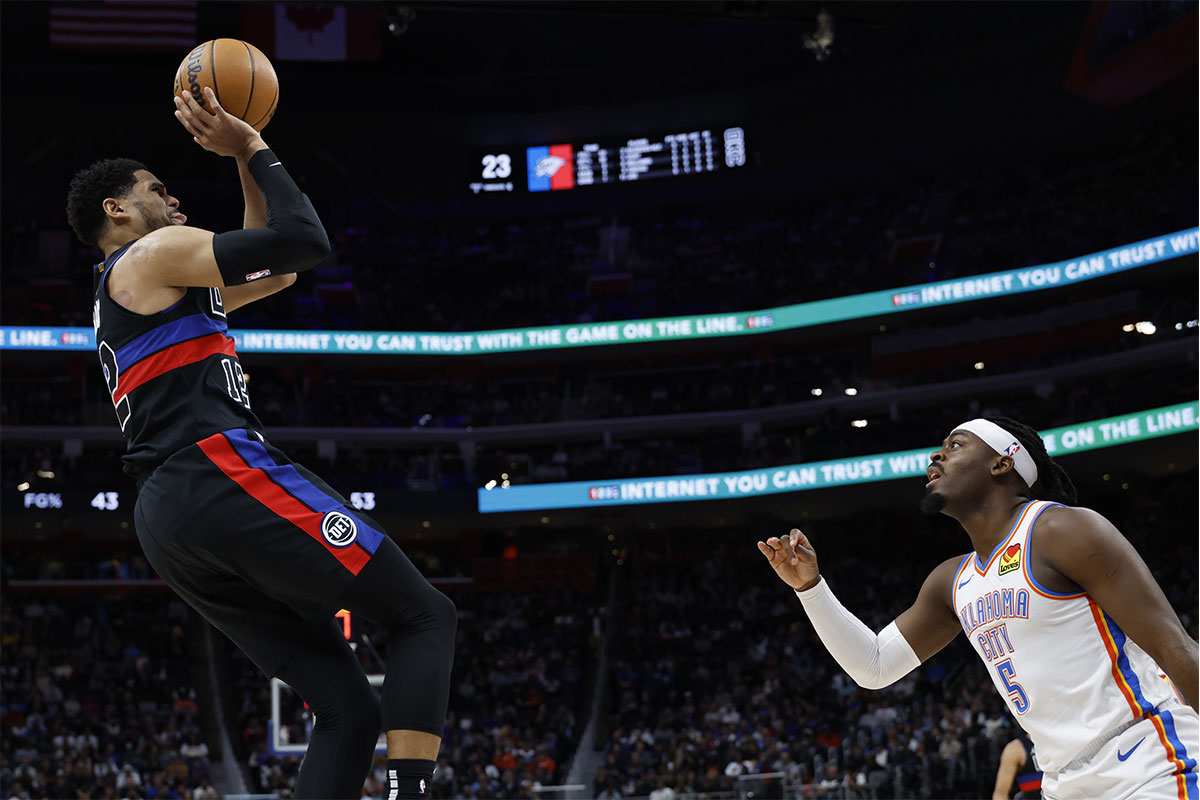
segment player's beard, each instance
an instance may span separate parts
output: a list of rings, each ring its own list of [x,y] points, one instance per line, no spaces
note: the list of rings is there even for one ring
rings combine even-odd
[[[945,496],[935,491],[931,490],[925,494],[920,503],[920,510],[926,515],[931,516],[940,513],[945,509],[947,502]]]
[[[162,216],[153,215],[144,203],[140,201],[135,201],[134,206],[139,212],[146,226],[148,232],[150,232],[172,224],[169,219]]]

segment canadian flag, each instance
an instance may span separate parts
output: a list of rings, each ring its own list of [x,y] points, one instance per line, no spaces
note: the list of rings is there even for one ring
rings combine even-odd
[[[375,4],[350,5],[295,3],[247,3],[242,6],[242,19],[245,38],[252,42],[274,60],[344,61],[349,60],[379,60],[381,43],[379,10]]]

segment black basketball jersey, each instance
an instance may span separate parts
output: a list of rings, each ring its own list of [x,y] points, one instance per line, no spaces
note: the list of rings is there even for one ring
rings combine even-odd
[[[1026,754],[1026,762],[1019,770],[1014,779],[1014,784],[1019,796],[1028,798],[1041,797],[1042,772],[1038,768],[1034,760],[1034,750],[1032,742],[1028,735],[1023,733],[1016,738],[1021,742]]]
[[[135,477],[143,477],[174,452],[215,433],[235,428],[246,428],[261,432],[263,426],[251,410],[243,370],[235,352],[233,339],[227,336],[226,317],[219,288],[190,287],[179,301],[161,312],[147,315],[135,313],[119,305],[108,295],[107,282],[111,269],[134,242],[128,242],[104,261],[94,297],[93,319],[101,368],[127,443],[124,471]]]

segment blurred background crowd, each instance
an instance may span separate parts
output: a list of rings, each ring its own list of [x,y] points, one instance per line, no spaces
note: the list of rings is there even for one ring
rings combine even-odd
[[[843,604],[877,630],[910,604],[928,569],[968,546],[956,526],[915,513],[916,487],[894,481],[737,500],[479,514],[479,489],[742,471],[928,447],[964,418],[1001,413],[1043,430],[1197,400],[1198,276],[1195,253],[1066,286],[752,335],[460,356],[430,354],[242,353],[254,409],[274,442],[374,516],[460,610],[452,693],[432,796],[472,798],[953,798],[989,796],[1001,748],[1020,731],[962,640],[878,693],[859,689],[827,655],[791,594],[762,565],[753,542],[802,524]],[[503,3],[148,3],[190,42],[226,35],[254,39],[263,8],[303,33],[301,51],[271,50],[284,97],[266,135],[318,208],[334,246],[331,257],[285,292],[231,314],[233,330],[462,332],[757,311],[1062,262],[1197,226],[1195,3],[938,4],[890,0],[862,2]],[[300,756],[313,716],[286,686],[275,714],[270,681],[162,584],[139,552],[131,523],[135,486],[119,473],[123,445],[93,353],[14,346],[8,339],[0,368],[0,799],[290,797]],[[0,192],[0,322],[5,330],[90,326],[96,252],[71,239],[62,210],[69,175],[101,156],[137,156],[162,177],[194,224],[219,230],[241,224],[233,166],[197,150],[166,116],[165,79],[188,46],[97,45],[81,50],[62,27],[122,4],[3,4],[1,84],[7,113]],[[1062,456],[1085,504],[1109,516],[1145,558],[1192,637],[1197,635],[1195,412],[1180,434]],[[537,194],[523,190],[472,193],[482,153],[733,125],[745,127],[748,163],[737,170]],[[388,643],[366,619],[345,624],[366,673],[381,674]],[[87,121],[62,121],[83,69],[106,100]],[[366,15],[368,41],[326,52],[333,21]],[[384,761],[377,757],[362,797],[384,797]]]

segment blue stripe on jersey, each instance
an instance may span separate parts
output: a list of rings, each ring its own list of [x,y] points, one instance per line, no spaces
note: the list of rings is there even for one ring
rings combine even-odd
[[[1125,649],[1127,641],[1127,637],[1117,623],[1105,612],[1100,609],[1112,635],[1114,644],[1118,653],[1117,665],[1123,677],[1128,684],[1140,709],[1143,714],[1150,714],[1153,710],[1154,706],[1147,701],[1142,692],[1136,672],[1132,669]]]
[[[353,511],[335,498],[328,495],[301,475],[292,464],[279,465],[271,457],[261,442],[250,438],[246,430],[234,429],[224,433],[236,451],[251,467],[264,470],[268,476],[290,494],[315,511],[322,513],[335,510],[345,513],[354,520],[358,528],[358,534],[355,542],[370,554],[374,555],[385,534],[365,524]]]
[[[121,257],[126,254],[131,246],[138,240],[134,239],[119,248],[114,254],[109,256],[110,260],[102,275],[102,282],[106,280],[112,268]]]
[[[1032,568],[1030,552],[1029,536],[1027,533],[1026,543],[1022,557],[1025,563],[1024,565],[1026,576],[1039,591],[1052,597],[1071,598],[1081,596],[1081,592],[1059,592],[1046,588],[1037,580]],[[1037,511],[1029,525],[1029,531],[1031,535],[1033,526],[1044,511],[1049,508],[1063,505],[1059,503],[1049,503]]]
[[[975,567],[977,572],[984,573],[1002,547],[1005,547],[1020,524],[1027,508],[1023,507],[1021,512],[1013,526],[1005,537],[998,543],[990,554],[986,562],[981,561],[977,552],[975,556]],[[1031,503],[1036,501],[1028,501]]]
[[[216,333],[223,333],[222,327],[214,320],[201,313],[196,313],[179,319],[156,328],[123,346],[115,352],[118,370],[122,372],[148,356],[181,342]]]
[[[1185,745],[1178,735],[1176,731],[1172,714],[1168,710],[1162,709],[1157,713],[1162,721],[1168,740],[1175,749],[1177,758],[1185,770],[1185,781],[1188,800],[1195,800],[1200,797],[1200,789],[1197,784],[1197,776],[1196,772],[1197,762],[1195,758],[1188,754]]]
[[[954,585],[952,588],[952,599],[954,603],[955,611],[958,607],[957,600],[957,591],[961,588],[959,580],[966,568],[968,568],[968,563],[972,557],[972,553],[968,553],[963,558],[955,572],[953,579]]]

